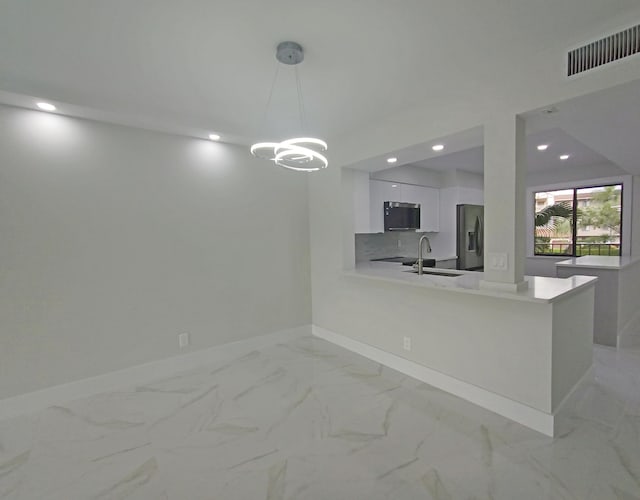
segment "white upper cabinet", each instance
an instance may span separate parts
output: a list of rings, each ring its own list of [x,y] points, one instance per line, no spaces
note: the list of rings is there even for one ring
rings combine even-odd
[[[370,180],[370,232],[384,232],[384,221],[383,206],[385,201],[391,201],[413,203],[419,203],[421,208],[421,219],[420,230],[424,231],[435,232],[439,231],[439,189],[435,188],[383,181]]]
[[[439,189],[430,187],[412,186],[418,188],[420,197],[418,202],[421,204],[421,231],[436,232],[440,231],[440,216],[439,209],[440,205],[439,200]]]
[[[371,231],[370,214],[370,186],[369,173],[361,171],[353,170],[353,176],[354,186],[353,190],[354,194],[354,227],[355,233],[368,233]]]
[[[384,202],[389,201],[401,201],[400,184],[383,181],[371,180],[370,183],[370,232],[374,233],[379,232],[384,232]],[[398,187],[393,188],[394,185]]]

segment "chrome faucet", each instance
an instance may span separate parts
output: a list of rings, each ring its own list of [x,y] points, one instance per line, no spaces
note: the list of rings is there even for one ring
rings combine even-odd
[[[427,253],[431,253],[432,249],[428,238],[425,234],[419,239],[418,258],[418,275],[423,275],[423,243],[426,243]]]

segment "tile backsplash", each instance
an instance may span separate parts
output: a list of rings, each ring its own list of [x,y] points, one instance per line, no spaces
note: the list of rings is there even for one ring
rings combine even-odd
[[[372,233],[361,233],[355,234],[355,252],[356,262],[388,257],[417,257],[418,245],[421,236],[425,234],[424,232],[402,231],[394,231],[396,232]]]

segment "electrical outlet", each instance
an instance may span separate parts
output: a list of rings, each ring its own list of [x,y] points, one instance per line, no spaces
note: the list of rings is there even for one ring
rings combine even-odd
[[[411,337],[404,337],[403,344],[403,349],[409,351],[411,351]]]
[[[187,333],[182,333],[178,335],[178,339],[179,347],[183,348],[189,345],[189,334]]]
[[[398,239],[397,242],[397,247],[400,248],[402,247],[402,243],[400,239]]]

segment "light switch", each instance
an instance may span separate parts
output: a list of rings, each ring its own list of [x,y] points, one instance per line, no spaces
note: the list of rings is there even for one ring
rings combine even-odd
[[[488,266],[489,270],[504,271],[508,270],[508,254],[504,253],[490,253],[487,255],[488,259]]]

